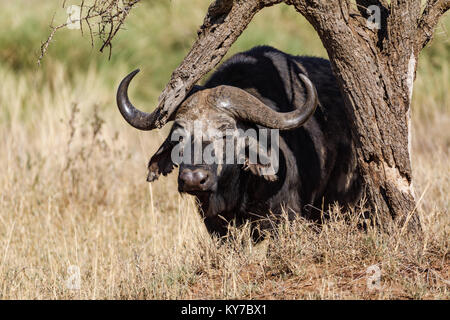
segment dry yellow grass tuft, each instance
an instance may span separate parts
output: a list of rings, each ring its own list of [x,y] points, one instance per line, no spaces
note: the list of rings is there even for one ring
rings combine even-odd
[[[300,219],[292,224],[282,223],[273,237],[256,246],[249,241],[248,228],[233,230],[234,238],[222,244],[208,235],[190,197],[181,197],[176,190],[176,173],[151,185],[146,184],[146,162],[162,141],[164,132],[140,133],[125,124],[114,106],[114,87],[105,83],[96,67],[69,76],[65,63],[51,62],[49,76],[1,67],[0,106],[0,299],[177,299],[230,298],[255,299],[450,299],[450,274],[449,261],[450,121],[448,83],[449,63],[441,60],[442,72],[433,75],[427,64],[419,70],[415,90],[413,112],[413,166],[416,192],[424,231],[422,236],[403,232],[393,225],[391,233],[380,233],[374,227],[365,232],[357,228],[357,212],[347,214],[332,208],[330,221],[320,227]],[[119,76],[129,70],[113,70]]]

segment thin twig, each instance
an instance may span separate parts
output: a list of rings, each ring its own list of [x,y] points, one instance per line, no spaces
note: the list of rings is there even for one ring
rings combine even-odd
[[[82,36],[84,35],[83,22],[86,22],[89,29],[91,44],[94,47],[94,37],[97,37],[101,39],[103,43],[100,49],[101,53],[105,47],[109,47],[109,58],[111,58],[112,50],[112,41],[115,37],[117,33],[122,27],[130,12],[141,0],[131,0],[127,1],[117,0],[96,0],[90,5],[86,4],[86,0],[80,0],[80,18],[70,23],[80,23],[80,29]],[[58,31],[68,26],[69,22],[66,22],[60,25],[54,26],[53,22],[54,16],[50,25],[51,31],[46,41],[42,43],[40,50],[40,55],[37,62],[38,66],[39,66],[46,53],[51,42]],[[92,24],[97,24],[98,28],[98,33],[93,32]],[[62,4],[63,8],[65,8],[66,0],[64,0]]]

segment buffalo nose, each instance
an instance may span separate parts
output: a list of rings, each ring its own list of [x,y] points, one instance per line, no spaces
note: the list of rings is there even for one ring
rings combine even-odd
[[[179,178],[182,183],[182,187],[183,191],[204,191],[208,190],[209,186],[209,176],[208,172],[202,169],[188,170],[190,169],[185,169],[180,173]]]

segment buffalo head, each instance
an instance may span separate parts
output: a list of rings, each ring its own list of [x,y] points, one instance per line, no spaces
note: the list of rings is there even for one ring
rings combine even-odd
[[[151,158],[148,167],[149,172],[147,179],[150,183],[162,175],[168,175],[175,166],[179,166],[178,187],[180,192],[195,195],[200,201],[204,216],[210,216],[234,206],[239,199],[239,184],[242,175],[255,175],[269,181],[277,180],[276,172],[265,169],[274,165],[270,161],[272,155],[270,151],[264,151],[259,144],[261,130],[255,136],[238,134],[250,130],[264,129],[290,130],[302,126],[313,114],[318,103],[317,93],[311,81],[304,74],[299,74],[298,85],[304,84],[306,92],[305,103],[290,112],[282,113],[274,110],[246,91],[236,87],[221,85],[213,88],[195,87],[170,118],[174,122],[169,135],[155,154]],[[139,70],[135,70],[122,80],[117,93],[117,104],[122,115],[130,125],[140,130],[151,130],[156,128],[155,123],[159,110],[149,114],[135,108],[129,100],[127,90],[130,82]],[[250,161],[248,148],[252,146],[252,140],[260,152],[255,161]],[[243,155],[238,152],[244,150]]]

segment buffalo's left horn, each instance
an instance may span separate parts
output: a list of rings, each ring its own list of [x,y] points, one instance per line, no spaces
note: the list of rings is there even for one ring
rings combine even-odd
[[[130,101],[127,93],[129,84],[134,77],[134,76],[141,70],[137,69],[125,77],[121,82],[118,89],[117,94],[117,104],[120,112],[126,121],[132,126],[140,130],[151,130],[157,128],[156,124],[156,120],[159,114],[159,109],[157,109],[151,113],[147,113],[136,109]]]
[[[224,85],[213,88],[208,99],[213,104],[225,112],[229,112],[236,118],[253,123],[258,124],[271,129],[289,130],[297,128],[301,126],[313,115],[318,104],[318,98],[316,90],[314,86],[307,76],[302,74],[298,74],[306,89],[306,103],[299,105],[294,104],[295,110],[288,112],[278,112],[269,107],[252,95],[240,88]]]

